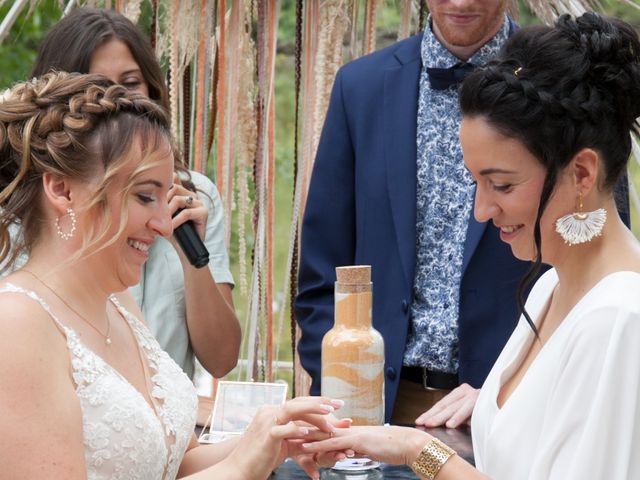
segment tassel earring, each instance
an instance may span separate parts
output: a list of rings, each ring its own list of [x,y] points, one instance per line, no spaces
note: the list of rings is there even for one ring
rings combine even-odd
[[[575,245],[585,243],[590,241],[595,237],[600,236],[608,214],[604,208],[600,208],[594,211],[588,212],[583,212],[583,205],[582,194],[578,195],[578,211],[564,216],[560,218],[556,221],[556,231],[564,240],[568,245]]]

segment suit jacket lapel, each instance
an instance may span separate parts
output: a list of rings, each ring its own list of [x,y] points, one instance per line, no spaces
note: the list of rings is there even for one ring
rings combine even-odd
[[[421,35],[402,45],[395,53],[398,65],[387,70],[384,77],[384,123],[385,127],[384,152],[390,205],[404,274],[409,288],[413,285],[415,258],[416,230],[416,150],[416,138],[418,87],[421,66],[420,55]]]
[[[474,218],[473,207],[472,208],[468,224],[467,231],[463,253],[462,276],[466,271],[467,267],[474,253],[487,226],[487,222],[481,223]]]

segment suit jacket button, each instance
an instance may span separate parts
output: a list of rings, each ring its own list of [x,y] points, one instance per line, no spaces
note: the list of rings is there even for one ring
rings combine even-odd
[[[402,309],[405,314],[407,314],[409,309],[409,307],[408,303],[406,299],[405,299],[403,300],[402,301]]]
[[[386,375],[388,379],[393,381],[394,380],[396,379],[397,375],[396,369],[393,367],[387,367],[386,370]]]

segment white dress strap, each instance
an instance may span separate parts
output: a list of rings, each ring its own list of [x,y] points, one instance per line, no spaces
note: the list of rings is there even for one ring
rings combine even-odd
[[[65,336],[68,340],[69,334],[73,331],[64,325],[53,312],[45,300],[40,297],[35,291],[26,289],[12,283],[8,283],[0,289],[0,293],[18,293],[23,294],[40,304],[42,308],[46,311],[57,327]]]
[[[82,412],[83,432],[87,479],[92,480],[122,480],[134,478],[154,480],[174,480],[185,451],[194,432],[197,401],[195,389],[189,379],[160,347],[143,322],[127,311],[113,295],[109,298],[128,323],[138,343],[144,364],[148,364],[151,370],[151,396],[158,409],[153,409],[142,394],[120,374],[99,356],[84,345],[74,330],[64,325],[52,311],[48,305],[36,292],[8,283],[0,288],[0,293],[21,293],[38,302],[65,336],[71,356],[72,375]]]

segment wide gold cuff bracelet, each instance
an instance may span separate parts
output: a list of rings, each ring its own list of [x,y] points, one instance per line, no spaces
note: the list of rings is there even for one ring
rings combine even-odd
[[[425,446],[410,467],[418,474],[430,480],[434,479],[439,471],[442,467],[452,455],[456,454],[456,452],[448,446],[436,438],[432,438]]]

